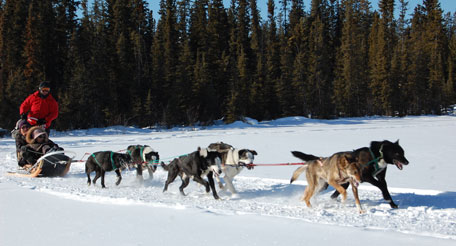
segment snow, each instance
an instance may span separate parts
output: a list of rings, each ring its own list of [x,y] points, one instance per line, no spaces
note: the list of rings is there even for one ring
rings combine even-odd
[[[187,196],[181,196],[178,191],[179,179],[170,185],[167,193],[161,193],[167,173],[160,167],[150,181],[146,172],[144,185],[137,182],[135,171],[124,171],[122,183],[115,187],[115,172],[106,175],[106,189],[101,189],[100,184],[88,187],[83,162],[74,163],[66,178],[23,178],[7,176],[6,172],[16,170],[14,139],[0,139],[0,245],[71,245],[92,244],[115,245],[179,245],[183,244],[252,245],[304,245],[314,243],[321,245],[345,244],[356,245],[383,245],[393,243],[404,245],[456,245],[456,184],[452,175],[456,170],[453,155],[456,148],[456,116],[422,116],[400,118],[378,117],[329,120],[315,120],[302,117],[290,117],[268,122],[260,122],[250,119],[228,125],[217,125],[208,127],[174,128],[169,130],[114,127],[64,132],[52,132],[51,139],[67,150],[76,152],[78,159],[84,158],[84,154],[104,150],[120,151],[133,144],[148,144],[158,152],[165,162],[173,157],[195,151],[198,146],[205,146],[221,140],[238,148],[255,149],[258,153],[254,163],[268,164],[300,161],[289,154],[293,149],[323,157],[339,151],[350,150],[366,146],[373,140],[399,140],[410,163],[402,171],[390,164],[387,174],[389,189],[400,209],[393,209],[383,200],[379,189],[363,182],[358,189],[361,203],[366,213],[358,214],[351,189],[345,204],[329,199],[332,189],[321,193],[312,200],[313,208],[308,208],[300,200],[306,184],[304,176],[290,186],[289,181],[295,166],[256,167],[252,170],[244,170],[233,182],[239,193],[237,197],[218,189],[221,200],[215,200],[193,181],[185,190]]]

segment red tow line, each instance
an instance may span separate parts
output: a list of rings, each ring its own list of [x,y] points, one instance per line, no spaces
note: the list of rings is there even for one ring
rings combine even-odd
[[[304,162],[299,162],[301,163],[286,163],[270,164],[249,164],[245,166],[288,166],[301,165],[305,165],[308,163]]]

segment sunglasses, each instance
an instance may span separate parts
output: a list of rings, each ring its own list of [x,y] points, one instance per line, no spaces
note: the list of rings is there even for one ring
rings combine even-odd
[[[42,92],[49,92],[50,90],[50,88],[45,87],[40,89]]]
[[[36,138],[39,139],[41,138],[42,140],[44,137],[44,135],[41,135]]]
[[[27,126],[22,126],[21,129],[29,129],[31,127]]]

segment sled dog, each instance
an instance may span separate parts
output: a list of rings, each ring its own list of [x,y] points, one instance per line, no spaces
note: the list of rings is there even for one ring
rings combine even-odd
[[[167,191],[169,184],[173,182],[178,175],[181,177],[182,183],[179,189],[181,194],[185,196],[184,188],[187,187],[191,177],[195,181],[205,186],[206,192],[210,192],[211,188],[215,199],[220,199],[216,191],[214,182],[213,175],[221,175],[221,161],[219,152],[198,148],[197,151],[185,156],[174,159],[168,166],[161,162],[162,167],[169,173],[164,187],[163,192]],[[202,178],[207,175],[209,183]]]
[[[405,156],[403,148],[399,144],[399,139],[395,143],[385,140],[383,141],[373,141],[370,143],[370,147],[361,148],[353,151],[353,153],[358,160],[361,168],[361,182],[367,182],[377,187],[381,190],[384,199],[389,202],[390,206],[393,208],[399,207],[394,203],[388,190],[387,184],[385,179],[387,167],[387,164],[393,164],[400,170],[402,170],[404,165],[408,165],[409,163]],[[336,190],[332,195],[331,198],[337,198],[341,191]],[[342,185],[346,189],[350,185],[347,183]]]
[[[209,145],[208,149],[214,149],[221,154],[222,166],[222,170],[224,174],[223,180],[226,182],[226,186],[223,185],[219,177],[220,176],[216,176],[220,188],[224,189],[228,188],[233,195],[237,193],[234,187],[233,182],[234,177],[240,173],[244,167],[250,169],[254,168],[248,164],[253,164],[254,156],[258,154],[255,150],[243,149],[235,149],[230,145],[222,142],[218,142]]]
[[[292,154],[296,157],[306,162],[306,164],[296,169],[293,174],[290,183],[294,181],[306,170],[306,177],[308,184],[301,199],[305,201],[307,206],[311,207],[310,199],[317,192],[327,183],[332,186],[343,195],[342,202],[346,201],[347,194],[346,190],[340,185],[349,182],[352,186],[356,205],[360,213],[363,213],[358,195],[358,185],[361,179],[360,169],[355,156],[350,152],[342,152],[336,153],[327,158],[320,158],[312,155],[308,155],[297,151],[292,151]]]
[[[87,182],[90,187],[91,183],[90,173],[96,171],[96,175],[93,180],[93,184],[95,184],[97,180],[101,175],[101,182],[102,188],[106,188],[104,180],[105,178],[105,173],[114,170],[117,175],[117,180],[115,184],[118,185],[120,184],[122,178],[121,175],[121,168],[125,168],[126,166],[131,164],[131,158],[129,154],[116,153],[111,151],[103,151],[99,152],[96,152],[89,156],[85,164],[85,171],[88,178]]]
[[[127,149],[127,153],[131,156],[132,162],[131,167],[136,167],[138,181],[143,182],[143,178],[142,174],[143,170],[147,169],[149,174],[149,179],[153,179],[153,175],[156,170],[157,166],[158,165],[154,162],[158,162],[159,158],[159,154],[153,150],[150,146],[146,145],[130,145]]]

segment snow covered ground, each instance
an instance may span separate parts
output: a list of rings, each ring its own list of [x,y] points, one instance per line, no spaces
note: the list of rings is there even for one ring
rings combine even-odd
[[[456,187],[455,176],[456,116],[424,116],[400,118],[352,118],[327,121],[293,117],[267,122],[236,123],[202,128],[178,128],[162,131],[122,127],[61,132],[52,132],[51,138],[62,147],[77,153],[77,159],[81,159],[84,154],[102,150],[122,150],[132,144],[148,144],[158,151],[164,160],[194,151],[199,146],[206,146],[212,142],[223,141],[240,148],[254,149],[259,153],[254,163],[298,162],[289,152],[293,150],[324,156],[337,152],[368,146],[371,140],[400,140],[410,164],[401,171],[394,166],[388,168],[387,179],[393,198],[400,209],[391,209],[383,199],[378,189],[366,183],[360,185],[360,199],[366,213],[358,215],[351,190],[345,204],[329,199],[332,188],[313,199],[314,208],[308,209],[300,199],[306,184],[304,176],[297,182],[290,185],[289,180],[296,166],[265,167],[259,166],[252,170],[244,170],[234,181],[240,197],[232,197],[229,192],[219,191],[222,200],[215,200],[193,181],[186,189],[187,196],[183,197],[178,193],[179,179],[172,183],[166,193],[161,193],[167,173],[159,167],[153,180],[146,180],[142,185],[137,182],[134,171],[124,171],[122,183],[116,188],[114,172],[107,174],[106,183],[108,189],[101,189],[100,185],[87,187],[83,162],[74,163],[67,178],[22,178],[6,176],[6,172],[16,170],[13,139],[0,139],[0,245],[80,245],[85,244],[122,245],[195,245],[305,245],[313,243],[320,245],[340,244],[345,245],[383,245],[393,243],[403,245],[456,245]]]

